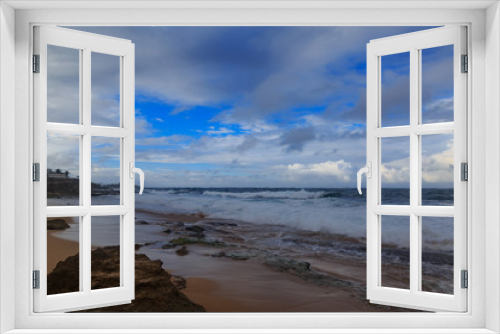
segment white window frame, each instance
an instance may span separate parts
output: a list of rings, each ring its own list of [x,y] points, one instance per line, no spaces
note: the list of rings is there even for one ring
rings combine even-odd
[[[467,270],[467,204],[467,182],[462,182],[460,165],[467,162],[467,133],[466,129],[467,103],[467,73],[461,73],[461,55],[467,54],[466,27],[457,25],[437,28],[373,40],[367,45],[367,159],[372,177],[367,178],[367,298],[373,303],[435,311],[443,310],[463,312],[467,309],[467,290],[461,287],[461,270]],[[454,50],[452,59],[454,96],[453,122],[422,124],[422,106],[421,102],[422,82],[422,50],[451,44]],[[448,294],[421,291],[422,276],[422,217],[453,217],[453,256],[453,294]],[[422,175],[422,135],[452,134],[454,167],[453,174],[454,202],[453,206],[439,206],[421,205]],[[383,87],[381,77],[383,56],[404,53],[409,52],[409,124],[398,126],[383,126],[382,121],[383,108],[381,98]],[[383,220],[390,215],[408,217],[409,247],[409,289],[404,289],[382,286],[382,240]],[[382,140],[391,137],[407,138],[409,146],[409,184],[410,200],[408,205],[386,205],[381,201],[382,193],[381,169],[382,159]]]
[[[499,257],[500,231],[498,222],[500,218],[500,176],[498,172],[500,161],[499,109],[500,105],[500,14],[497,1],[372,1],[368,3],[363,1],[267,1],[198,2],[102,1],[5,1],[0,4],[0,163],[0,294],[0,331],[16,333],[77,333],[79,329],[88,329],[85,333],[125,332],[130,333],[161,332],[210,332],[214,333],[255,332],[265,333],[290,332],[332,333],[336,332],[433,333],[485,333],[500,332],[500,264]],[[469,221],[469,281],[467,313],[405,314],[327,313],[258,314],[34,314],[31,284],[32,256],[32,184],[29,177],[32,163],[32,77],[30,73],[32,34],[34,24],[75,25],[424,25],[463,24],[468,26],[470,66],[468,102],[470,111],[468,122],[470,160],[468,217]]]
[[[34,213],[33,217],[34,243],[34,270],[39,270],[39,288],[34,290],[34,312],[44,312],[62,310],[69,311],[129,303],[134,299],[135,285],[134,279],[135,243],[135,226],[134,222],[135,210],[134,182],[130,175],[134,175],[132,170],[135,157],[135,115],[134,44],[126,40],[57,27],[38,26],[34,28],[34,53],[40,55],[39,73],[33,76],[34,90],[34,162],[39,163],[40,174],[39,179],[33,186]],[[48,217],[79,217],[79,292],[47,295],[47,230],[45,222]],[[80,97],[79,124],[47,122],[48,44],[78,50],[80,70]],[[44,172],[47,168],[47,134],[61,134],[78,136],[79,146],[80,186],[79,205],[71,206],[47,206],[47,176]],[[114,216],[119,218],[120,276],[120,286],[111,288],[91,290],[91,240],[92,216]],[[112,55],[119,61],[119,90],[120,98],[119,125],[114,127],[92,125],[91,98],[91,61],[93,52]],[[118,205],[92,205],[91,194],[91,146],[92,138],[106,138],[119,139],[120,161],[119,174],[120,196]]]

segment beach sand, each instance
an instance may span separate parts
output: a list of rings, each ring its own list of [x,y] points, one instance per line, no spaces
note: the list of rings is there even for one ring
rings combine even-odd
[[[185,246],[189,252],[184,256],[177,256],[174,249],[162,249],[157,251],[164,264],[164,268],[172,274],[186,278],[186,288],[181,291],[194,302],[204,306],[208,312],[373,312],[402,311],[404,310],[371,304],[365,298],[366,265],[364,261],[352,261],[352,259],[315,257],[303,259],[322,272],[333,277],[333,281],[328,281],[322,286],[313,278],[305,277],[292,270],[262,263],[262,259],[238,259],[227,256],[216,256],[221,250],[231,254],[231,249],[225,248],[219,249],[203,244],[189,244]],[[137,210],[136,215],[138,220],[160,223],[167,228],[172,230],[169,235],[180,238],[186,237],[181,231],[194,224],[207,227],[212,223],[210,219],[200,214],[173,214],[155,213]],[[217,219],[216,231],[222,229],[224,233],[217,235],[220,240],[229,242],[238,238],[232,236],[231,227],[220,225],[233,222]],[[179,222],[191,223],[180,227],[175,227]],[[245,232],[237,229],[236,235],[242,236]],[[353,287],[341,285],[346,282],[351,282]],[[243,228],[243,222],[238,222],[239,226],[234,229]],[[155,258],[155,253],[146,252],[150,257]],[[205,229],[205,235],[214,232]],[[341,282],[337,287],[335,279]],[[164,238],[165,234],[159,233]]]
[[[324,259],[320,257],[306,259],[311,265],[332,277],[340,282],[353,282],[353,286],[334,285],[331,280],[323,286],[293,270],[285,269],[260,262],[255,259],[240,260],[223,256],[213,256],[221,250],[208,245],[200,244],[190,244],[186,247],[190,251],[184,256],[179,256],[174,249],[157,249],[162,256],[163,268],[171,274],[181,276],[186,279],[186,288],[181,290],[192,302],[202,305],[208,312],[372,312],[403,311],[397,309],[371,304],[365,299],[365,269],[363,264],[340,259]],[[49,231],[48,236],[49,247],[48,258],[48,272],[52,271],[58,262],[78,252],[78,243],[59,238],[56,231]],[[207,221],[202,213],[184,214],[162,214],[136,210],[136,222],[144,220],[165,226],[173,226],[174,222],[194,223]],[[166,238],[166,234],[158,233],[162,238]],[[154,261],[150,252],[146,254]],[[140,247],[136,253],[143,253]]]
[[[70,256],[77,254],[79,251],[79,246],[78,242],[73,241],[58,237],[63,232],[55,230],[47,230],[47,273],[50,273],[56,267],[57,263],[66,259]],[[73,218],[59,218],[64,220],[68,224],[74,224]]]
[[[331,288],[322,288],[309,284],[285,274],[274,271],[262,265],[254,263],[228,263],[225,272],[213,279],[193,277],[187,279],[187,287],[183,292],[193,301],[204,306],[208,312],[351,312],[370,311],[370,306],[356,299],[348,292]]]

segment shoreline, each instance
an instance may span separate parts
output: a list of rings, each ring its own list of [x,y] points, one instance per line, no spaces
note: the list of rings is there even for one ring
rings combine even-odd
[[[366,300],[364,286],[366,269],[361,262],[355,264],[350,258],[327,257],[301,258],[285,257],[276,253],[277,249],[269,248],[257,250],[257,255],[240,255],[255,252],[255,247],[259,246],[259,240],[248,243],[240,241],[241,237],[247,237],[246,232],[256,233],[251,224],[220,219],[211,219],[202,213],[183,214],[177,213],[158,213],[137,209],[135,223],[136,229],[143,224],[142,233],[147,230],[153,243],[136,243],[136,255],[144,254],[153,261],[161,260],[164,272],[185,281],[185,286],[179,286],[180,291],[193,303],[201,305],[209,312],[368,312],[409,311],[406,310],[371,304]],[[78,249],[78,242],[70,241],[53,235],[53,231],[49,231],[48,237],[58,251],[57,257],[51,256],[51,262],[73,255],[71,250]],[[190,242],[177,245],[170,244],[174,240],[185,240]],[[336,243],[349,242],[333,236]],[[63,253],[58,249],[59,245],[63,248]],[[266,254],[264,258],[260,254]]]

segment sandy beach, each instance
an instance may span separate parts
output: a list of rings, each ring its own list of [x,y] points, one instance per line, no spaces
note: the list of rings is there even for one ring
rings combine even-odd
[[[79,251],[79,243],[74,241],[65,239],[60,237],[63,231],[59,230],[47,230],[47,273],[50,273],[56,267],[57,263],[64,260],[70,256],[77,254]],[[63,221],[70,226],[76,223],[70,218],[59,218]]]
[[[163,270],[186,281],[180,289],[193,303],[201,305],[209,312],[371,312],[404,311],[400,309],[370,304],[365,298],[365,260],[351,257],[313,256],[299,259],[287,249],[275,248],[269,245],[264,249],[260,239],[252,239],[252,234],[263,234],[261,230],[255,231],[255,226],[241,222],[214,220],[201,213],[183,214],[166,214],[137,210],[136,215],[136,231],[140,227],[141,231],[150,229],[153,242],[137,244],[137,254],[144,254],[152,260],[161,259]],[[78,243],[60,238],[60,231],[48,231],[49,252],[48,271],[53,270],[57,263],[78,252]],[[282,230],[282,226],[265,226],[267,237],[273,238],[273,229]],[[328,236],[337,242],[349,244],[353,241],[337,236]],[[315,236],[305,235],[308,239]]]

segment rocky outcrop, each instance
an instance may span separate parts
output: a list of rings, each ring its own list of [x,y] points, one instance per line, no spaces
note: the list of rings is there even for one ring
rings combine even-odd
[[[70,227],[65,220],[66,219],[59,218],[55,218],[53,219],[48,219],[47,222],[47,230],[64,230]]]
[[[136,254],[135,263],[135,299],[129,304],[87,310],[81,312],[205,312],[203,306],[194,303],[185,296],[179,289],[179,278],[174,278],[162,268],[161,260],[152,261],[144,254]],[[114,246],[96,249],[92,251],[92,289],[98,289],[119,286],[119,247]],[[48,293],[51,294],[78,291],[79,273],[79,259],[76,255],[68,258],[64,261],[59,262],[56,267],[48,276]]]

